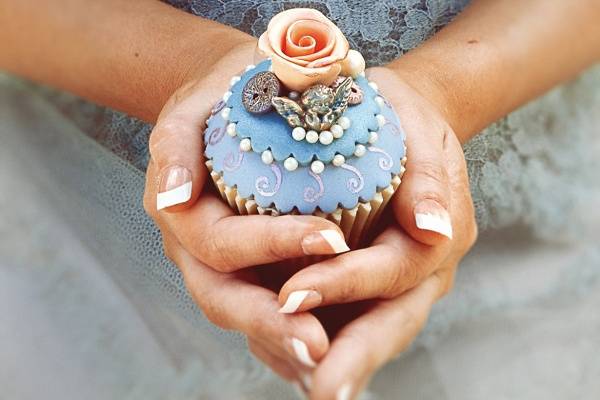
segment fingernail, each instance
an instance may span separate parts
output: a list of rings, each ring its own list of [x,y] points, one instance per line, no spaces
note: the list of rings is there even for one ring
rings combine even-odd
[[[322,300],[322,296],[317,291],[311,290],[298,290],[290,293],[284,305],[279,309],[279,313],[290,314],[296,312],[303,303],[308,308],[312,308],[318,306]]]
[[[416,225],[419,229],[433,231],[441,234],[451,239],[452,239],[453,233],[449,212],[437,202],[433,200],[423,200],[417,204],[414,210]]]
[[[294,337],[291,340],[291,345],[293,352],[293,354],[299,362],[306,366],[314,369],[317,365],[310,355],[308,349],[307,345],[301,340]]]
[[[302,239],[302,246],[303,250],[306,255],[311,255],[328,254],[332,253],[337,254],[349,251],[350,249],[347,245],[342,235],[336,230],[333,229],[329,230],[323,230],[311,233]]]
[[[346,383],[340,387],[336,393],[336,400],[350,400],[352,392],[352,385],[348,383]]]
[[[158,210],[188,201],[191,197],[192,191],[191,172],[186,168],[179,166],[172,166],[163,172],[159,186],[159,192],[157,195],[157,210]]]
[[[300,375],[301,383],[304,391],[306,392],[310,392],[312,388],[312,379],[310,374],[301,372]]]

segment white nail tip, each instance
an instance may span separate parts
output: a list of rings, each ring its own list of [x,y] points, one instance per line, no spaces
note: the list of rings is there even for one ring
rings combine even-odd
[[[336,230],[323,230],[319,232],[321,235],[328,243],[332,248],[336,254],[346,252],[350,250],[341,234]]]
[[[287,314],[296,312],[297,310],[310,292],[309,290],[302,290],[298,291],[295,291],[290,294],[287,299],[284,305],[279,309],[279,313]]]
[[[452,227],[450,221],[446,218],[444,218],[434,214],[424,213],[415,213],[416,224],[419,229],[433,231],[441,234],[451,239],[453,235]]]
[[[310,374],[305,373],[301,373],[300,377],[305,388],[309,391],[312,389],[312,379]]]
[[[352,386],[349,384],[345,384],[339,388],[336,394],[336,400],[350,400],[350,398],[352,391]]]
[[[312,359],[307,348],[306,344],[302,341],[296,338],[292,338],[292,345],[297,358],[303,364],[311,368],[313,368],[317,366],[316,362]]]
[[[157,193],[157,211],[177,204],[183,203],[187,201],[191,198],[192,190],[192,181],[183,184],[171,190],[161,193]]]

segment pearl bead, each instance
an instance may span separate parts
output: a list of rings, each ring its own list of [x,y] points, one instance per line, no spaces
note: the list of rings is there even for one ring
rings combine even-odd
[[[339,125],[345,130],[349,129],[351,125],[351,121],[348,117],[342,116],[337,120],[337,124]]]
[[[322,131],[319,135],[319,139],[320,143],[324,145],[328,145],[332,143],[334,139],[333,135],[330,131],[324,130],[326,131]]]
[[[323,172],[325,168],[325,166],[323,162],[318,160],[311,162],[311,171],[316,174],[319,174]]]
[[[252,148],[250,139],[246,138],[245,138],[240,141],[240,150],[247,152],[251,150]]]
[[[266,150],[262,152],[261,157],[262,162],[266,164],[271,164],[273,161],[273,156],[271,151],[270,150]]]
[[[312,143],[316,143],[319,139],[319,136],[317,132],[313,130],[309,130],[306,134],[306,141],[312,144]]]
[[[341,69],[341,74],[345,76],[350,76],[354,79],[358,77],[360,73],[364,72],[365,68],[365,61],[363,57],[360,52],[351,49],[349,50],[345,59],[341,63],[342,71]]]
[[[368,84],[373,90],[377,92],[378,90],[378,85],[374,82],[370,81],[372,82],[369,82]]]
[[[356,145],[355,149],[354,154],[356,157],[361,157],[365,155],[366,151],[366,149],[364,145],[358,144],[360,145]]]
[[[231,123],[227,125],[226,131],[228,135],[233,137],[236,136],[237,132],[236,131],[236,125],[235,123]]]
[[[255,65],[251,64],[249,65],[245,68],[245,71],[247,72],[255,68]]]
[[[375,101],[377,105],[378,105],[380,109],[383,109],[385,105],[385,101],[384,100],[381,96],[377,96],[376,98],[375,96]]]
[[[376,117],[376,118],[379,128],[381,128],[385,125],[386,121],[385,117],[381,114],[377,114]]]
[[[342,137],[344,133],[344,129],[338,124],[335,124],[331,126],[330,130],[333,135],[334,139],[338,139]]]
[[[292,137],[297,141],[303,141],[306,136],[306,132],[304,128],[302,127],[295,127],[292,131]]]
[[[230,86],[234,86],[235,84],[241,80],[241,77],[239,76],[235,76],[231,78],[230,82]]]
[[[293,100],[295,100],[299,98],[300,96],[299,92],[295,91],[291,91],[288,95],[289,98]]]
[[[376,142],[377,141],[379,137],[377,132],[372,131],[372,132],[369,133],[368,142],[372,144]]]
[[[222,98],[224,102],[228,102],[226,101],[231,97],[232,93],[231,91],[227,91],[223,96],[223,98]]]
[[[231,109],[226,107],[221,112],[221,117],[226,120],[228,119],[230,115]]]
[[[298,161],[293,157],[288,157],[284,162],[284,168],[289,171],[295,171],[298,167]]]
[[[337,167],[338,167],[344,164],[345,162],[345,158],[344,156],[340,154],[336,154],[333,159],[332,162],[333,165]]]

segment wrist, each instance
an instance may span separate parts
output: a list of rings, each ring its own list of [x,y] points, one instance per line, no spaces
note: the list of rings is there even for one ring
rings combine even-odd
[[[473,128],[475,124],[472,117],[461,108],[461,100],[454,94],[458,92],[453,89],[453,82],[447,78],[447,71],[443,71],[436,61],[422,57],[418,54],[408,54],[388,65],[397,77],[428,101],[440,114],[443,119],[450,125],[461,143],[465,143],[478,132]]]

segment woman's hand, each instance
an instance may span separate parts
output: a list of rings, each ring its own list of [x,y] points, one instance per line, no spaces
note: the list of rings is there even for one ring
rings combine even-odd
[[[306,255],[333,254],[348,250],[340,230],[335,224],[322,218],[310,216],[288,216],[277,218],[266,216],[235,216],[232,210],[223,202],[210,184],[205,188],[207,170],[204,164],[203,133],[212,108],[228,89],[229,79],[239,73],[247,65],[252,63],[255,47],[253,40],[236,47],[209,71],[198,74],[198,78],[192,79],[172,96],[165,106],[150,137],[150,159],[144,202],[145,209],[164,230],[168,230],[189,253],[203,263],[221,272],[232,272],[245,267],[265,264]]]
[[[276,291],[293,270],[280,270],[275,266],[237,271],[243,268],[311,254],[332,254],[347,250],[339,229],[332,223],[322,218],[310,216],[287,216],[275,218],[267,216],[235,216],[232,210],[220,198],[210,182],[206,187],[207,171],[204,165],[202,136],[212,108],[228,89],[229,79],[253,61],[255,42],[252,40],[237,46],[209,71],[200,73],[175,93],[163,108],[150,138],[151,159],[147,170],[144,207],[160,228],[166,256],[174,261],[182,272],[189,291],[208,319],[221,328],[237,330],[247,335],[251,350],[282,377],[302,382],[303,374],[324,356],[328,348],[328,338],[322,326],[313,315],[287,316],[277,312],[279,308]]]
[[[392,299],[416,286],[433,274],[450,276],[443,281],[450,284],[457,263],[474,243],[477,233],[465,162],[461,146],[451,129],[425,99],[396,77],[394,73],[383,68],[370,70],[370,79],[379,83],[382,88],[382,93],[392,104],[398,113],[407,137],[406,141],[408,158],[402,184],[392,200],[395,219],[374,241],[371,247],[344,254],[313,265],[298,272],[285,284],[280,292],[280,303],[291,312],[304,311],[316,307],[376,298]],[[312,294],[299,303],[298,298],[307,293]],[[421,225],[420,216],[424,216],[427,224]],[[291,308],[289,302],[293,302],[296,306]]]
[[[344,254],[308,267],[296,273],[281,289],[279,299],[285,310],[293,312],[342,303],[354,303],[343,306],[326,307],[326,314],[319,319],[328,327],[331,318],[339,320],[346,310],[351,314],[334,329],[338,332],[333,341],[329,352],[314,372],[311,399],[348,399],[359,391],[378,368],[394,357],[412,341],[426,321],[432,304],[451,289],[457,265],[476,240],[477,232],[464,157],[460,144],[451,129],[428,102],[389,70],[379,67],[370,71],[369,78],[382,86],[382,93],[392,104],[398,113],[407,137],[407,149],[408,159],[402,185],[392,200],[394,217],[389,214],[388,225],[375,239],[371,247]],[[420,228],[418,214],[422,212],[436,216],[439,221]],[[452,231],[447,228],[437,229],[446,220]]]

